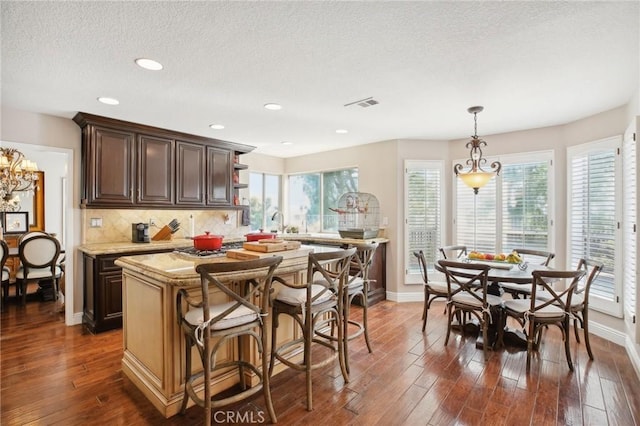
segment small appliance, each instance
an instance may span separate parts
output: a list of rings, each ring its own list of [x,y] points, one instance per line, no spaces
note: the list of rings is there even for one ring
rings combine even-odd
[[[132,242],[137,243],[150,243],[149,230],[149,223],[132,223]]]

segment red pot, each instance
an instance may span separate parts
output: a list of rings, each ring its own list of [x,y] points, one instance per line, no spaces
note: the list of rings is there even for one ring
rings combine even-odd
[[[263,231],[261,229],[260,232],[256,232],[247,234],[245,236],[248,242],[258,241],[264,239],[275,239],[278,235],[274,233],[261,232]]]
[[[204,235],[195,236],[193,237],[194,245],[195,249],[200,250],[217,250],[221,248],[223,240],[223,236],[217,235],[210,235],[210,231],[206,231]]]

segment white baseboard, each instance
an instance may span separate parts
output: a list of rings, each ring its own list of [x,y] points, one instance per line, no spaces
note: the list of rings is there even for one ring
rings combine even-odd
[[[67,324],[65,324],[69,326],[82,324],[82,320],[83,314],[82,312],[74,312],[72,316],[72,322]]]
[[[400,303],[407,302],[424,302],[424,293],[421,288],[419,292],[413,292],[409,293],[405,292],[399,293],[386,291],[386,299],[389,300]]]
[[[632,364],[634,367],[637,375],[640,379],[640,345],[636,344],[628,337],[625,340],[625,347]]]

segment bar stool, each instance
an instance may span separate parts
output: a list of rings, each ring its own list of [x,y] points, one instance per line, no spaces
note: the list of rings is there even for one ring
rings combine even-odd
[[[272,374],[274,365],[276,359],[290,368],[305,372],[306,380],[307,410],[312,411],[312,371],[325,366],[338,358],[344,380],[348,383],[348,374],[346,370],[343,337],[343,310],[342,301],[338,295],[347,282],[347,277],[356,248],[320,253],[309,253],[306,283],[300,284],[289,283],[276,276],[274,280],[284,285],[276,295],[273,304],[272,336],[270,374]],[[279,318],[280,314],[289,315],[300,327],[302,336],[276,348]],[[331,355],[319,361],[312,361],[312,344],[319,344],[333,351]],[[303,345],[303,358],[301,362],[294,362],[286,358],[284,353],[293,347]],[[337,340],[327,339],[317,332],[328,326],[335,326],[338,331]],[[321,276],[315,279],[316,273]]]
[[[277,421],[271,397],[269,378],[269,355],[267,349],[267,327],[265,318],[269,313],[270,294],[273,275],[276,268],[282,261],[282,255],[254,260],[200,264],[196,269],[201,278],[200,294],[190,294],[186,289],[180,289],[176,298],[178,319],[186,340],[185,367],[185,390],[180,413],[185,413],[189,399],[205,409],[205,424],[210,425],[213,410],[249,397],[262,390],[269,415],[273,424]],[[230,367],[237,368],[241,390],[235,394],[212,400],[211,380],[213,372]],[[216,363],[216,353],[226,342],[236,340],[239,359]],[[247,336],[253,339],[261,356],[261,369],[242,357],[249,351],[243,350],[243,341]],[[192,371],[192,346],[197,347],[203,367],[203,371],[194,375]],[[260,382],[256,385],[247,389],[245,381],[245,370],[253,372]],[[230,302],[219,304],[212,303],[211,298],[214,292],[225,295]],[[227,282],[231,280],[238,281],[238,277],[242,277],[242,292],[234,291]],[[204,398],[199,397],[196,392],[196,385],[200,383],[204,376]]]
[[[2,293],[1,295],[2,299],[0,301],[0,310],[4,309],[4,304],[8,296],[8,291],[10,276],[10,272],[5,266],[6,261],[8,257],[9,251],[8,245],[4,240],[0,240],[0,260],[1,282]]]

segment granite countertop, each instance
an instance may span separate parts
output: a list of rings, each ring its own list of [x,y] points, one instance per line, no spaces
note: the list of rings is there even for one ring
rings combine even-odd
[[[120,257],[114,262],[124,270],[144,275],[148,279],[152,279],[164,284],[176,286],[191,286],[199,284],[200,277],[195,268],[202,263],[237,262],[242,261],[227,256],[205,257],[194,257],[183,253],[168,252],[162,253],[126,256]],[[284,258],[278,269],[278,273],[286,273],[306,269],[308,262],[308,253],[318,250],[308,246],[302,246],[298,249],[267,253],[251,252],[261,256],[283,256]],[[229,276],[229,280],[237,280],[242,279],[241,273],[235,272]]]
[[[144,251],[182,248],[194,246],[192,239],[174,239],[165,241],[152,241],[149,243],[134,243],[130,241],[120,242],[90,243],[78,246],[78,250],[90,256],[94,256],[110,254],[145,252]],[[361,239],[343,238],[336,234],[279,234],[278,237],[287,240],[296,240],[305,243],[312,243],[334,245],[338,246],[344,244],[356,244],[366,242],[371,242],[386,243],[390,241],[386,238],[376,238],[363,240]],[[244,241],[244,237],[234,239],[224,239],[223,243],[235,243]]]
[[[78,250],[90,256],[93,256],[109,254],[130,253],[143,252],[153,250],[172,249],[190,247],[194,245],[192,239],[174,239],[163,241],[152,241],[149,243],[134,243],[130,241],[122,242],[112,242],[85,244],[78,246]],[[226,239],[222,242],[231,243],[242,241],[242,239]]]
[[[303,242],[337,245],[348,244],[357,244],[365,242],[367,243],[376,242],[381,244],[389,242],[389,239],[381,237],[366,239],[343,238],[338,234],[326,234],[279,234],[278,237],[287,240],[295,240]]]

